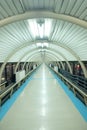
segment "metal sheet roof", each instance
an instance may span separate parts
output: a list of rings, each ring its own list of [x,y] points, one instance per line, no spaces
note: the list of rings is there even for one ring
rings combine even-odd
[[[77,60],[76,56],[77,57],[79,57],[81,61],[86,60],[87,60],[87,28],[84,27],[84,21],[87,26],[87,0],[0,0],[0,62],[4,62],[6,61],[13,62],[17,62],[20,60],[21,56],[29,50],[30,52],[36,49],[36,54],[38,51],[38,49],[43,49],[42,46],[38,48],[36,44],[38,42],[48,42],[50,46],[46,47],[45,46],[46,50],[53,49],[53,54],[56,50],[56,54],[58,52],[58,55],[62,61],[64,58],[62,59],[59,53],[60,51],[65,56],[67,60],[71,61]],[[32,33],[31,26],[30,24],[29,26],[29,22],[39,21],[40,23],[38,24],[41,24],[41,20],[46,21],[42,24],[44,24],[43,28],[43,38],[41,38],[39,32],[37,36],[36,38]],[[26,18],[22,20],[22,16],[23,16],[27,13],[32,12],[30,11],[34,11],[34,12],[34,16],[38,14],[37,13],[35,14],[37,11],[44,13],[42,17],[35,18],[35,19],[29,16],[29,20],[27,15]],[[53,15],[51,18],[46,17],[49,15],[45,12],[48,11],[57,15],[58,17],[63,16],[59,18],[61,19],[55,18],[55,20]],[[51,28],[48,36],[47,34],[46,34],[49,29],[49,20],[51,23]],[[15,21],[12,21],[12,20],[15,15]],[[21,20],[18,20],[20,16],[18,15],[21,15]],[[80,20],[80,23],[78,24],[77,20]],[[34,44],[33,49],[31,45],[34,43]],[[73,22],[70,18],[74,18]],[[48,26],[44,23],[48,22]],[[41,59],[39,55],[37,59]],[[26,58],[28,55],[30,54],[26,54]],[[34,26],[36,29],[35,25],[34,23]],[[21,46],[25,46],[24,48]],[[47,56],[47,55],[48,54],[44,55]],[[37,29],[38,31],[38,26]]]

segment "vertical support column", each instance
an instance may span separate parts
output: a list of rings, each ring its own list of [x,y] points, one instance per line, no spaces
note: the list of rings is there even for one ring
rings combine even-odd
[[[7,69],[5,65],[5,79],[7,82]]]

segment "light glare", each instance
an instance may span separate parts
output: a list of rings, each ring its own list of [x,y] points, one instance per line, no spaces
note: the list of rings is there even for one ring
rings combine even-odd
[[[44,23],[41,25],[35,20],[28,20],[29,30],[34,38],[39,37],[42,39],[44,36],[47,37],[49,37],[51,30],[52,20],[48,19],[45,19]]]

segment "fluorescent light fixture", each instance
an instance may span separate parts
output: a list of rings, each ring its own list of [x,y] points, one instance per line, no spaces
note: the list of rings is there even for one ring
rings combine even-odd
[[[43,38],[43,27],[44,29],[43,23],[41,26],[38,22],[38,29],[40,37],[41,38]]]
[[[32,20],[28,20],[29,28],[29,30],[34,38],[39,37],[42,39],[44,36],[47,37],[51,36],[50,35],[52,23],[52,20],[50,19],[46,19],[42,21],[39,19],[40,20],[35,19],[37,20],[33,19]]]
[[[35,20],[28,20],[29,28],[30,31],[33,37],[36,38],[38,35],[38,31],[37,24]]]
[[[42,47],[40,48],[47,47],[48,47],[48,43],[37,43],[37,45],[36,43],[37,47]]]
[[[37,43],[37,45],[36,43],[37,47],[42,47],[42,43]]]
[[[49,37],[51,30],[52,24],[52,20],[50,19],[46,19],[45,22],[45,37]]]
[[[39,23],[35,20],[28,20],[29,28],[29,29],[31,33],[34,37],[34,38],[38,37],[43,38],[43,34],[44,24],[43,26],[44,22],[41,26],[40,24],[41,23]]]
[[[43,43],[44,48],[45,47],[48,47],[48,43]]]

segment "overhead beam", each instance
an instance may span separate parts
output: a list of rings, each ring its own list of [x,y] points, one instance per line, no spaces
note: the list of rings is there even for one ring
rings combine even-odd
[[[71,74],[72,74],[72,69],[70,65],[70,64],[65,56],[60,52],[58,50],[58,53],[55,49],[51,48],[49,50],[49,47],[47,51],[50,50],[51,50],[57,53],[63,57],[68,67]]]
[[[29,63],[31,60],[32,59],[36,57],[36,56],[40,54],[37,54],[41,52],[38,52],[38,53],[34,55],[30,58],[27,59],[28,62],[27,67],[32,64],[29,64]],[[52,59],[53,61],[54,57],[50,57],[50,59]],[[24,67],[21,69],[23,70]],[[25,66],[25,62],[24,65],[23,66]],[[50,61],[49,59],[47,60]],[[59,64],[58,63],[58,65],[59,65]]]
[[[34,54],[39,52],[37,48],[37,50],[35,49],[30,50],[32,51],[28,51],[21,56],[15,68],[15,74],[21,61],[26,55],[30,54],[30,56],[29,56],[31,59],[32,55],[36,55]],[[51,54],[55,55],[55,57],[57,57],[60,61],[61,62],[60,58],[57,56],[56,56],[57,52],[56,51],[56,55],[54,52],[55,51],[51,51],[48,53],[53,53]],[[63,69],[64,69],[64,66],[62,62],[61,64]],[[48,52],[48,51],[47,50],[47,52]],[[31,53],[32,52],[34,53]],[[40,53],[41,53],[41,52],[40,51]],[[62,56],[63,58],[63,55]],[[58,59],[56,59],[56,60],[57,60]],[[25,60],[25,62],[26,62],[26,61]]]
[[[75,17],[69,16],[70,15],[59,14],[51,11],[43,10],[37,10],[33,11],[29,11],[21,14],[16,14],[18,15],[11,16],[2,20],[0,20],[0,27],[3,27],[4,26],[18,21],[30,19],[33,19],[36,18],[34,19],[39,18],[48,18],[61,20],[69,22],[80,26],[84,28],[87,28],[87,22]]]
[[[55,60],[53,59],[57,60],[59,58],[57,57],[52,54],[47,53],[47,57],[48,56],[48,54],[50,59]],[[60,65],[61,64],[62,68],[64,68],[64,64],[63,66],[61,63],[59,64],[57,62],[57,64],[59,67],[60,69]],[[34,56],[34,55],[29,59],[28,58],[29,62],[31,58],[32,59]],[[47,60],[51,61],[49,59]],[[40,53],[39,51],[38,53]],[[51,54],[51,58],[50,56]]]
[[[76,52],[66,45],[62,44],[58,42],[45,40],[35,40],[37,41],[28,42],[25,44],[23,44],[18,47],[14,49],[15,50],[11,52],[6,58],[0,69],[0,81],[1,83],[1,79],[4,68],[6,64],[12,56],[16,54],[19,50],[24,48],[25,47],[30,46],[36,43],[41,42],[46,42],[52,44],[52,43],[57,46],[61,46],[59,47],[63,48],[76,58],[76,59],[80,64],[81,66],[85,77],[87,78],[87,72],[86,68],[80,58]]]
[[[29,52],[29,50],[22,55],[17,63],[16,67],[15,68],[15,72],[16,72],[21,61],[25,56],[36,50],[35,47],[33,50],[32,48]],[[38,52],[38,49],[37,50]]]
[[[29,61],[35,56],[40,55],[38,53],[39,53],[41,52],[37,52],[37,54],[34,55],[30,54],[32,55],[29,55],[23,65],[22,70],[24,69],[26,64],[28,61],[29,59]],[[32,56],[32,57],[31,58],[31,56]]]
[[[48,50],[50,50],[51,53],[53,53],[53,56],[55,52],[56,54],[58,54],[63,57],[62,57],[65,61],[69,69],[71,74],[72,74],[72,69],[67,59],[61,52],[57,51],[55,49],[51,48],[49,49],[49,48],[47,48],[47,52],[48,52]],[[17,64],[15,69],[15,73],[17,71],[18,67],[22,59],[27,55],[33,51],[34,52],[35,51],[37,53],[37,50],[35,49],[34,50],[28,51],[21,56]],[[32,55],[33,53],[31,54]],[[26,64],[26,61],[25,64]],[[64,66],[63,69],[64,69]],[[24,66],[24,65],[23,65]],[[63,66],[63,65],[62,65]],[[23,67],[24,68],[24,67]]]
[[[64,71],[65,68],[63,64],[63,63],[60,58],[53,53],[51,51],[51,55],[48,51],[46,52],[48,55],[55,56],[56,57],[56,61],[60,60],[59,61]]]

